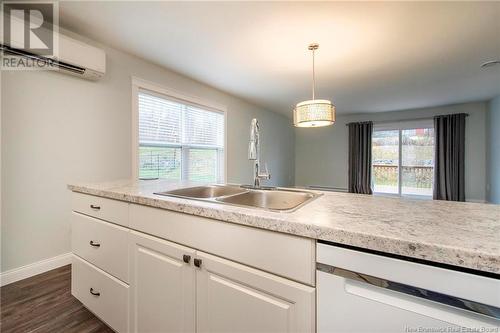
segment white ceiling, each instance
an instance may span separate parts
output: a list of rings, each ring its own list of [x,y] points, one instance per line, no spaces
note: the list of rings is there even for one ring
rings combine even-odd
[[[272,110],[290,115],[292,107],[299,101],[310,98],[311,56],[306,46],[311,42],[321,43],[316,58],[317,98],[332,99],[339,113],[370,112],[398,110],[488,99],[500,94],[500,66],[482,70],[479,64],[492,59],[500,59],[500,2],[439,2],[433,3],[385,2],[272,2],[114,2],[60,1],[60,20],[63,27],[101,42],[171,69]]]

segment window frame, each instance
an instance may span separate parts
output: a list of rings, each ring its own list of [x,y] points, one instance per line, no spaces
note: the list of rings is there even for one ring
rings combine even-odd
[[[212,111],[222,113],[224,117],[224,128],[223,149],[217,149],[218,156],[220,160],[219,154],[223,151],[222,155],[223,172],[217,176],[217,182],[224,183],[227,179],[227,107],[223,105],[194,96],[188,95],[150,81],[144,80],[136,77],[132,77],[132,119],[131,123],[132,129],[131,152],[132,159],[131,163],[132,167],[132,179],[139,180],[139,151],[140,147],[139,136],[139,95],[140,91],[145,91],[149,94],[163,98],[169,99],[177,102]],[[189,149],[206,148],[199,145],[187,145],[181,143],[177,144],[169,144],[161,145],[161,147],[181,148],[181,177],[180,182],[189,180],[185,178],[188,169],[182,161],[189,152]]]
[[[374,124],[373,132],[384,131],[398,131],[398,193],[373,192],[373,195],[395,197],[402,197],[427,200],[432,199],[432,195],[402,194],[402,179],[403,157],[402,159],[403,147],[402,140],[403,130],[417,129],[422,128],[434,128],[434,123],[432,118],[423,118],[425,119],[393,122]],[[374,177],[372,176],[371,184],[373,189],[375,188]],[[373,167],[373,163],[371,163],[371,173],[374,174]],[[434,186],[434,178],[432,181],[432,186]]]

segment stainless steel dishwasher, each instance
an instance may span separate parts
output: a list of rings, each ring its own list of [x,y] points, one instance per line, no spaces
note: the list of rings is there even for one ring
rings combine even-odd
[[[379,255],[344,248],[327,244],[317,243],[317,332],[324,332],[493,332],[500,332],[500,280],[493,277],[487,277]]]

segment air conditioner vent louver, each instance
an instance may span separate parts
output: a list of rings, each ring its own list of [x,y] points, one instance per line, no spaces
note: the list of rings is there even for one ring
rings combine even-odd
[[[48,65],[52,67],[59,68],[72,72],[75,74],[84,75],[85,73],[85,69],[81,67],[76,66],[60,61],[53,59],[47,58],[31,53],[21,50],[12,48],[8,46],[0,44],[0,47],[5,54],[24,57],[38,61],[41,61]]]

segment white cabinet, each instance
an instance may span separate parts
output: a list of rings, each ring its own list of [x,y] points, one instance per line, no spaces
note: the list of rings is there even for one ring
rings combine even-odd
[[[72,270],[71,293],[87,307],[91,311],[97,315],[105,322],[117,332],[121,333],[128,332],[128,292],[129,286],[116,278],[75,255],[72,261]]]
[[[311,239],[220,221],[203,217],[139,205],[130,204],[130,227],[135,230],[162,238],[221,257],[250,266],[309,285],[315,286],[315,276],[316,242]]]
[[[96,315],[117,332],[128,332],[129,321],[128,316],[129,312],[128,257],[128,237],[130,230],[117,224],[104,221],[99,218],[105,217],[113,221],[121,221],[125,223],[124,216],[128,215],[128,204],[111,200],[103,200],[89,196],[74,196],[74,209],[78,209],[81,213],[73,211],[71,215],[73,260],[72,265],[72,284],[71,293]],[[96,213],[92,212],[87,209],[91,205],[96,206]]]
[[[197,332],[314,332],[315,326],[314,313],[315,289],[298,283],[205,253],[197,252],[196,256],[197,260],[201,260],[201,264],[196,273],[197,289]]]
[[[135,232],[130,233],[130,266],[131,272],[130,277],[131,331],[139,333],[174,332],[195,332],[195,271],[190,264],[195,254],[194,250],[163,240]]]
[[[82,258],[123,281],[128,283],[128,260],[127,253],[129,229],[78,213],[74,212],[71,215],[72,239],[72,252]]]
[[[190,215],[83,194],[73,193],[72,250],[74,254],[72,285],[72,294],[117,332],[151,333],[172,332],[315,332],[315,240],[308,239]]]
[[[109,222],[127,227],[129,224],[129,204],[125,202],[105,198],[96,196],[78,193],[73,193],[72,198],[72,210],[76,212],[104,220]]]
[[[315,302],[315,289],[308,286],[227,260],[137,232],[130,232],[130,307],[131,331],[144,333],[153,332],[314,332],[315,326],[314,306]]]

